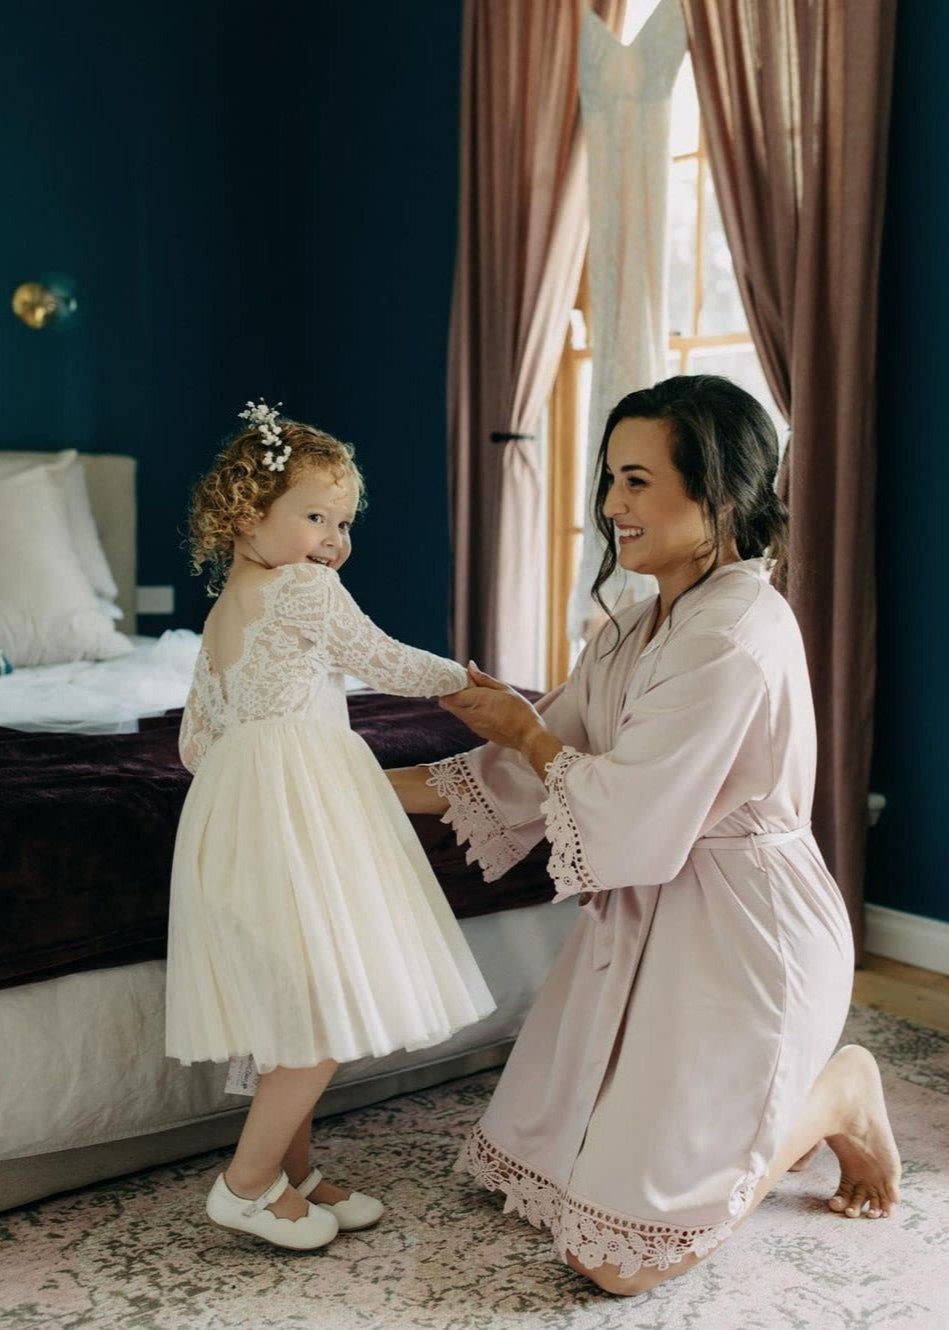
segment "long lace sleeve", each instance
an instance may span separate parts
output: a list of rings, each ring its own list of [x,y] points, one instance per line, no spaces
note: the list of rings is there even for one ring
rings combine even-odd
[[[403,643],[389,636],[361,611],[334,570],[320,566],[292,565],[292,573],[282,593],[279,611],[320,652],[328,667],[351,674],[378,691],[404,696],[442,696],[467,687],[467,672],[455,662]]]
[[[179,736],[179,753],[182,763],[188,771],[194,774],[219,731],[213,719],[213,713],[208,688],[208,680],[200,657],[184,709]]]

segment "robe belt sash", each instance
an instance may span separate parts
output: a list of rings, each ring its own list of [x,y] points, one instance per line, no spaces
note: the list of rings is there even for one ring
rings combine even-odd
[[[708,836],[698,839],[693,846],[693,850],[704,849],[715,851],[752,851],[757,867],[763,870],[765,866],[760,854],[760,849],[781,845],[805,838],[812,833],[809,823],[787,831],[751,833],[745,836],[723,837]],[[595,930],[593,944],[593,969],[604,969],[612,958],[617,904],[612,899],[616,893],[612,891],[597,891],[582,908],[595,919]]]
[[[759,869],[763,869],[764,865],[759,852],[760,848],[780,845],[803,838],[811,833],[811,823],[786,831],[752,833],[746,836],[728,837],[717,837],[713,836],[701,838],[694,843],[693,849],[726,850],[752,850]]]

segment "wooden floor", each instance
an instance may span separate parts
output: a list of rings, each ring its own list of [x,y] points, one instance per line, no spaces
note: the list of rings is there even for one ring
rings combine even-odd
[[[853,1001],[881,1010],[916,1023],[949,1032],[949,977],[880,957],[865,955],[863,966],[855,974]]]

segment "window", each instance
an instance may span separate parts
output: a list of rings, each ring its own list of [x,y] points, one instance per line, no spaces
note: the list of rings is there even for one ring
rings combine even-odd
[[[690,57],[686,56],[673,92],[669,210],[668,374],[709,373],[726,375],[754,395],[769,412],[783,440],[787,427],[770,393],[749,332],[720,215],[705,144]],[[592,364],[588,289],[585,270],[549,409],[548,490],[548,681],[551,688],[565,678],[572,662],[567,629],[567,608],[570,591],[579,567],[587,483],[584,474]]]
[[[592,354],[588,338],[589,302],[587,278],[585,265],[559,370],[547,410],[548,503],[547,632],[547,687],[554,687],[566,678],[573,662],[567,622],[568,601],[580,564],[585,499],[584,460],[589,418],[592,369]]]
[[[761,401],[775,422],[780,435],[785,434],[785,422],[773,400],[749,332],[718,205],[701,124],[691,59],[686,55],[673,92],[669,210],[669,349],[667,361],[669,374],[708,373],[727,375]]]

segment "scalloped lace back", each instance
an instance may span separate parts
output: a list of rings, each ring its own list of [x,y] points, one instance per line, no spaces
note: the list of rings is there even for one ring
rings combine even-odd
[[[347,670],[374,689],[405,696],[434,696],[460,689],[468,682],[463,668],[453,662],[395,640],[375,625],[359,608],[333,570],[317,566],[289,564],[261,584],[261,611],[243,627],[240,654],[218,672],[213,669],[207,648],[202,645],[182,723],[180,746],[183,763],[194,772],[213,740],[231,725],[261,720],[303,716],[349,727],[344,678]]]

